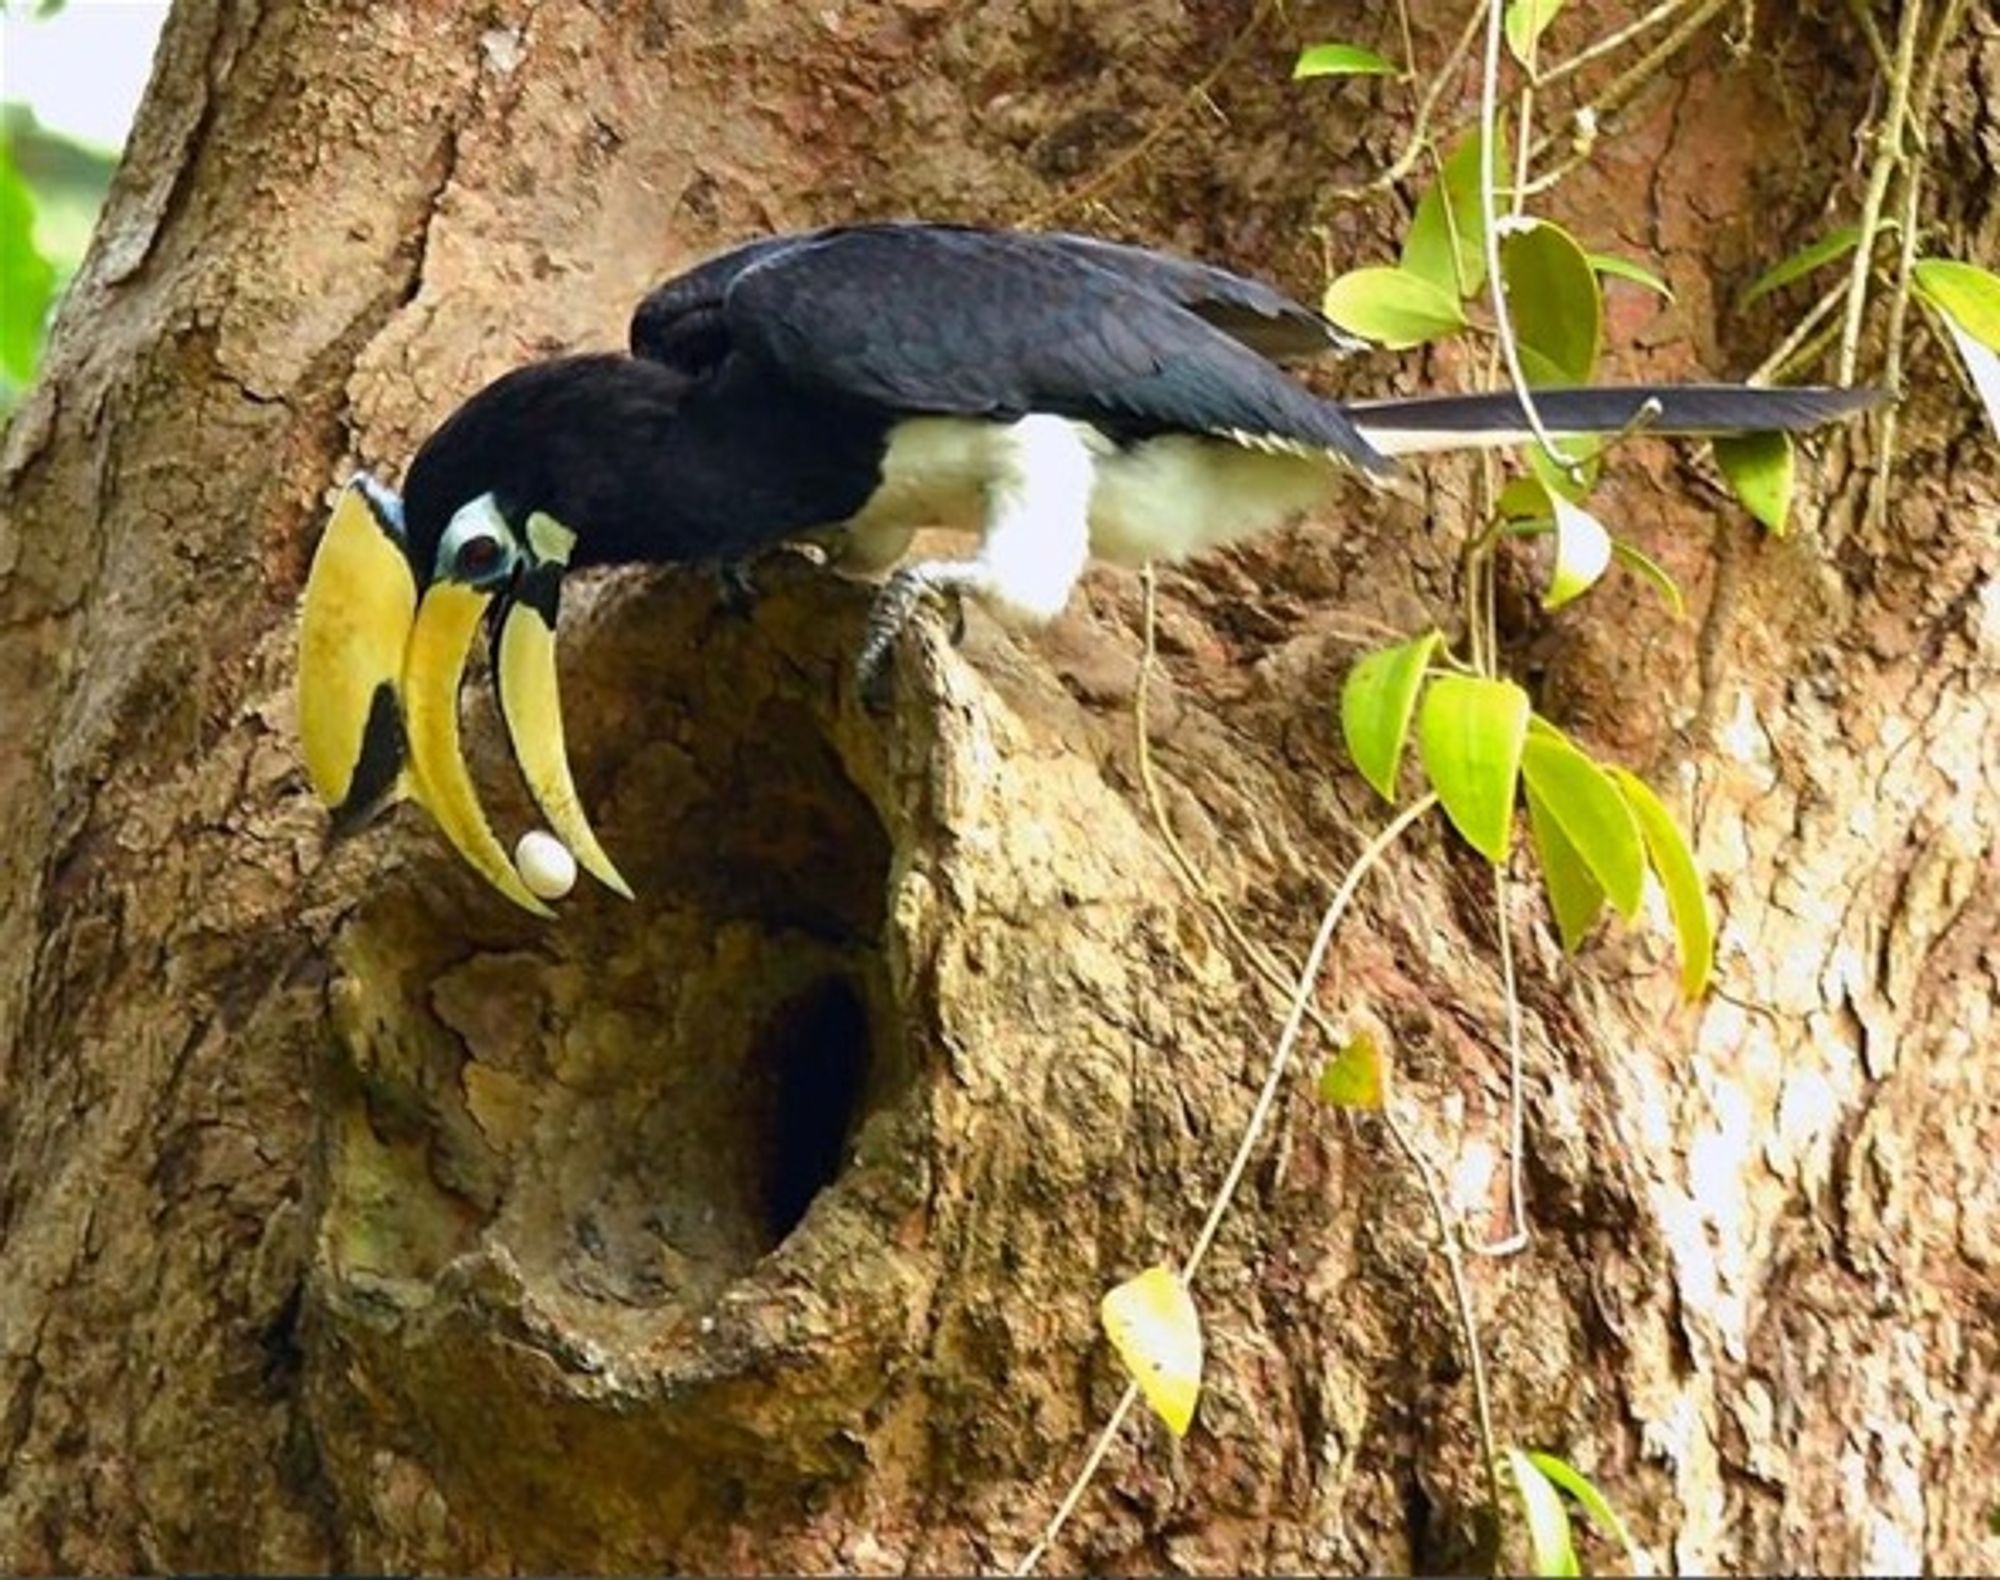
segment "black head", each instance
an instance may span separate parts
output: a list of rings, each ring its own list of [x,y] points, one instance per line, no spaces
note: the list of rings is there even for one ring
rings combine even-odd
[[[420,585],[443,577],[477,582],[526,550],[528,523],[539,513],[576,536],[579,560],[587,558],[593,526],[621,516],[629,490],[663,449],[663,436],[690,381],[684,374],[618,354],[587,354],[535,363],[507,373],[472,396],[427,439],[410,466],[402,493],[408,554]],[[491,534],[503,528],[514,540],[495,544]]]

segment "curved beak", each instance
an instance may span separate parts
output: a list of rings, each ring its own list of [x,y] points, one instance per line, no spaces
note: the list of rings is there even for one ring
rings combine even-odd
[[[458,716],[458,695],[472,641],[494,593],[452,582],[437,582],[427,589],[419,605],[403,662],[402,693],[416,794],[466,861],[508,898],[540,917],[553,917],[553,911],[527,889],[489,824],[464,763]]]
[[[336,833],[347,833],[403,794],[415,795],[467,862],[510,900],[541,917],[555,913],[526,887],[486,818],[463,758],[457,701],[473,639],[496,599],[500,600],[495,672],[513,756],[550,826],[586,870],[626,899],[633,893],[598,841],[581,806],[566,753],[555,659],[554,631],[559,585],[574,537],[545,515],[530,519],[527,566],[507,591],[438,580],[421,593],[406,554],[400,504],[394,494],[363,474],[342,493],[315,556],[303,603],[298,718],[309,778],[332,812]]]
[[[582,807],[567,758],[555,655],[555,627],[563,564],[558,560],[541,560],[524,573],[503,613],[494,655],[494,672],[501,710],[517,766],[550,827],[586,870],[614,892],[629,900],[633,891],[604,851]]]
[[[297,720],[309,779],[331,812],[335,833],[351,832],[408,791],[406,741],[399,695],[404,649],[417,612],[417,583],[405,553],[400,503],[394,494],[361,473],[343,490],[315,553],[305,592],[300,635]]]

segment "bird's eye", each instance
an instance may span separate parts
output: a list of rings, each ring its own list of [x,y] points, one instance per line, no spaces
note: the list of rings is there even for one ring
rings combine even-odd
[[[496,537],[483,534],[467,538],[457,549],[454,568],[458,575],[468,580],[477,580],[493,570],[503,558],[504,550]]]
[[[491,496],[483,496],[460,509],[451,520],[439,545],[438,572],[450,579],[475,586],[490,586],[510,573],[519,554],[512,534]]]

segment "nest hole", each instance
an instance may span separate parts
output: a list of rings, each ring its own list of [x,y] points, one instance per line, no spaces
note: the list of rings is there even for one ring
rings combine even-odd
[[[837,1179],[870,1079],[872,1038],[867,1008],[859,992],[845,978],[831,977],[816,983],[779,1006],[748,1053],[745,1075],[766,1097],[760,1165],[761,1209],[767,1248],[775,1248],[798,1226],[819,1193]]]

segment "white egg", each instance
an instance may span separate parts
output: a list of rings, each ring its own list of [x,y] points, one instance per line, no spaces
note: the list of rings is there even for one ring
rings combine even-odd
[[[578,869],[573,855],[561,841],[546,831],[532,830],[523,835],[515,847],[514,864],[522,882],[533,895],[544,900],[557,900],[567,895],[575,884]]]

